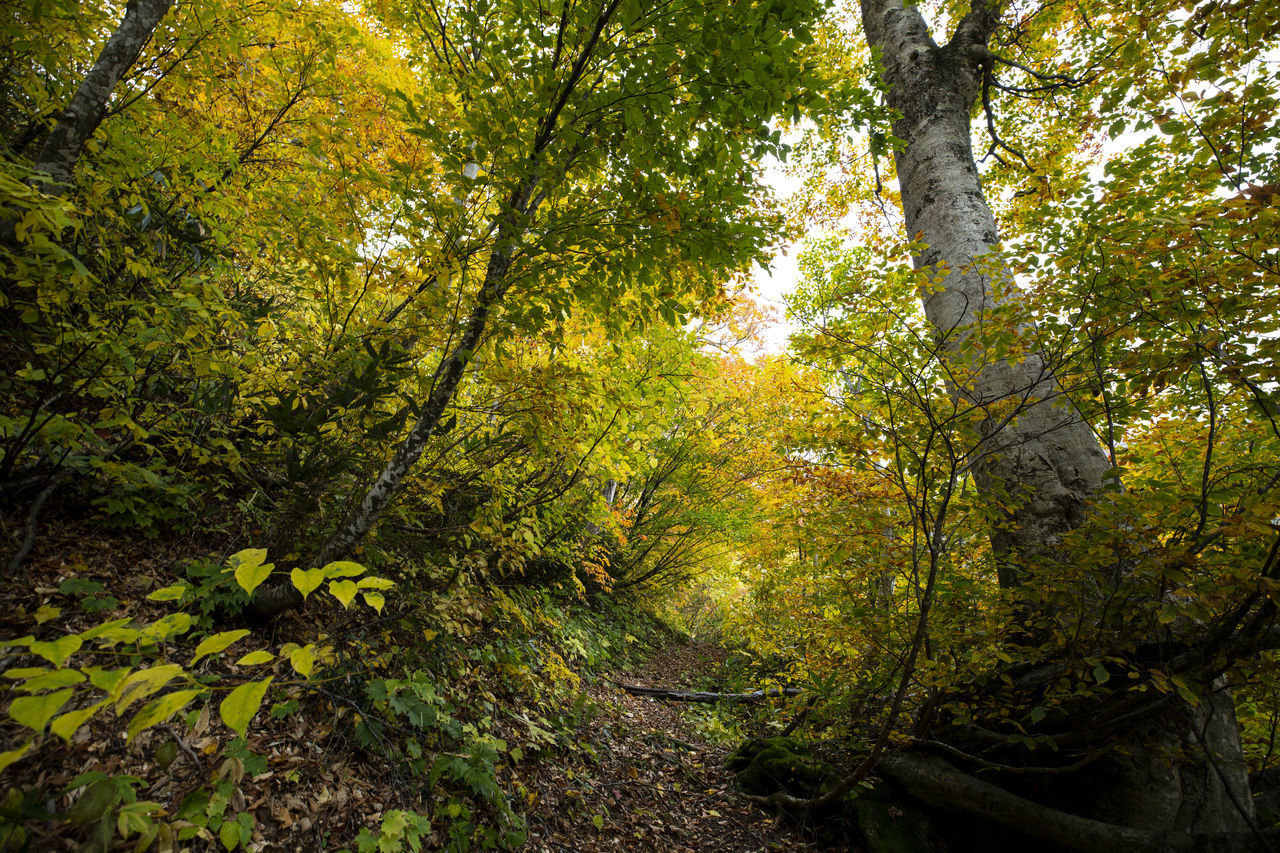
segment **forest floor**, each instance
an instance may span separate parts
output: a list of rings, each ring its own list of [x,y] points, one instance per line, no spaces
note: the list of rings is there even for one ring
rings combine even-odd
[[[294,694],[294,711],[258,714],[238,758],[230,758],[232,733],[212,719],[208,708],[185,727],[179,718],[127,740],[116,714],[99,715],[67,742],[45,736],[40,751],[0,772],[0,795],[25,797],[32,814],[16,815],[33,850],[133,850],[134,840],[113,839],[113,811],[100,822],[55,820],[76,807],[77,775],[86,772],[120,779],[130,797],[152,801],[172,818],[198,821],[200,835],[176,849],[221,850],[212,815],[237,815],[246,828],[237,850],[278,851],[349,849],[361,829],[376,827],[392,809],[434,805],[416,798],[432,787],[404,777],[396,764],[374,757],[352,737],[352,703],[339,694],[343,679]],[[574,721],[570,731],[542,732],[558,745],[500,764],[498,782],[516,812],[525,816],[529,836],[520,849],[535,851],[720,851],[738,853],[848,849],[815,842],[802,828],[743,799],[723,763],[733,737],[711,737],[708,708],[633,697],[616,686],[620,683],[715,690],[729,652],[717,643],[688,643],[671,633],[643,665],[599,675],[569,675],[579,686],[559,695],[575,707],[561,719]],[[200,549],[189,543],[158,543],[99,533],[73,524],[51,524],[20,576],[0,583],[0,639],[33,633],[50,638],[127,616],[148,624],[170,605],[146,600],[148,593],[173,581],[178,561]],[[320,632],[341,633],[340,619],[361,620],[334,608],[287,616],[268,633],[267,640],[316,640]],[[162,647],[152,665],[190,660],[190,639]],[[25,734],[14,722],[0,715],[0,751],[17,745]],[[421,836],[422,849],[439,849],[449,842],[434,826]],[[481,682],[455,685],[461,714]],[[228,791],[200,801],[200,791],[234,782]],[[283,659],[271,665],[282,680],[291,676]],[[8,817],[0,803],[0,836],[5,835]],[[510,723],[502,735],[523,743]],[[8,652],[0,670],[19,659]],[[97,846],[83,846],[92,830]],[[201,674],[215,673],[206,659]]]
[[[542,763],[525,783],[538,799],[529,808],[529,849],[559,853],[647,849],[675,853],[706,851],[753,853],[757,851],[811,851],[845,849],[814,842],[798,826],[747,801],[735,790],[733,775],[722,766],[730,748],[701,738],[689,705],[632,696],[614,685],[604,684],[588,688],[598,712],[587,735],[599,762],[586,768],[563,764]],[[656,687],[692,688],[722,668],[727,651],[717,643],[696,643],[665,648],[642,666],[613,674],[613,682]]]

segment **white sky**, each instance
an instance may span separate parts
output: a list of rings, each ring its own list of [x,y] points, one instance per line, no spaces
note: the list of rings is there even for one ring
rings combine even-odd
[[[799,242],[785,244],[785,255],[780,251],[775,253],[768,270],[757,268],[752,275],[753,290],[758,301],[777,310],[777,322],[768,329],[765,335],[764,353],[779,353],[785,350],[791,329],[785,318],[784,296],[793,292],[799,280],[797,257],[800,247]],[[800,180],[786,174],[784,165],[771,156],[764,163],[766,181],[774,190],[780,202],[784,202],[802,185]]]

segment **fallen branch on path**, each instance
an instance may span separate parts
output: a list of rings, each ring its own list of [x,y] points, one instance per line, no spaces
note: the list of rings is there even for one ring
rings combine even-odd
[[[615,682],[622,689],[632,695],[649,697],[669,701],[714,703],[719,702],[729,702],[749,704],[759,703],[770,697],[799,695],[801,691],[796,688],[771,688],[742,693],[724,693],[697,691],[687,691],[668,688],[654,688],[635,685],[629,685]]]

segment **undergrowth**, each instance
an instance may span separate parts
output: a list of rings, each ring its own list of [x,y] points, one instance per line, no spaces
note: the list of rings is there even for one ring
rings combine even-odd
[[[7,718],[0,726],[0,850],[72,849],[256,849],[266,840],[263,823],[271,820],[308,848],[358,851],[512,849],[526,839],[525,808],[533,799],[522,783],[522,764],[570,755],[591,760],[590,726],[599,709],[582,687],[603,672],[628,666],[676,637],[674,630],[638,605],[517,586],[504,589],[463,572],[434,587],[428,571],[402,574],[398,585],[351,562],[287,573],[273,568],[264,552],[241,552],[225,564],[195,561],[176,569],[70,563],[5,592],[15,607],[0,623]],[[262,630],[238,622],[233,615],[258,585],[290,582],[309,596],[305,610]]]

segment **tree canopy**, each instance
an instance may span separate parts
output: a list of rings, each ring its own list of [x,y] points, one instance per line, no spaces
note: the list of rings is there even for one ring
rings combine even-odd
[[[250,4],[19,0],[0,15],[0,508],[4,525],[8,708],[0,770],[10,775],[0,845],[32,843],[32,820],[59,817],[68,837],[180,844],[215,832],[227,850],[253,842],[254,821],[138,798],[126,775],[63,779],[64,816],[28,770],[116,727],[127,741],[223,725],[225,760],[242,762],[256,719],[285,719],[310,697],[353,710],[352,735],[394,767],[458,792],[448,802],[404,804],[404,820],[444,821],[453,845],[520,846],[525,830],[500,773],[534,747],[508,744],[496,708],[542,732],[598,654],[584,636],[652,609],[742,651],[756,674],[807,693],[805,709],[772,726],[841,742],[847,765],[810,791],[759,793],[759,801],[814,816],[882,780],[908,801],[968,815],[956,836],[1017,847],[1029,835],[1078,849],[1264,848],[1280,808],[1253,807],[1274,762],[1280,486],[1280,78],[1280,3],[964,0],[827,2],[254,0]],[[790,243],[800,248],[799,279],[786,298],[787,350],[764,352],[760,332],[777,319],[753,300],[750,275]],[[159,569],[117,566],[119,589],[95,578],[73,543],[103,535],[173,553]],[[465,661],[518,681],[475,716],[447,694],[487,696]],[[782,167],[801,189],[780,200],[765,175]],[[232,801],[229,770],[200,791]],[[240,641],[258,644],[235,662],[219,656]]]

